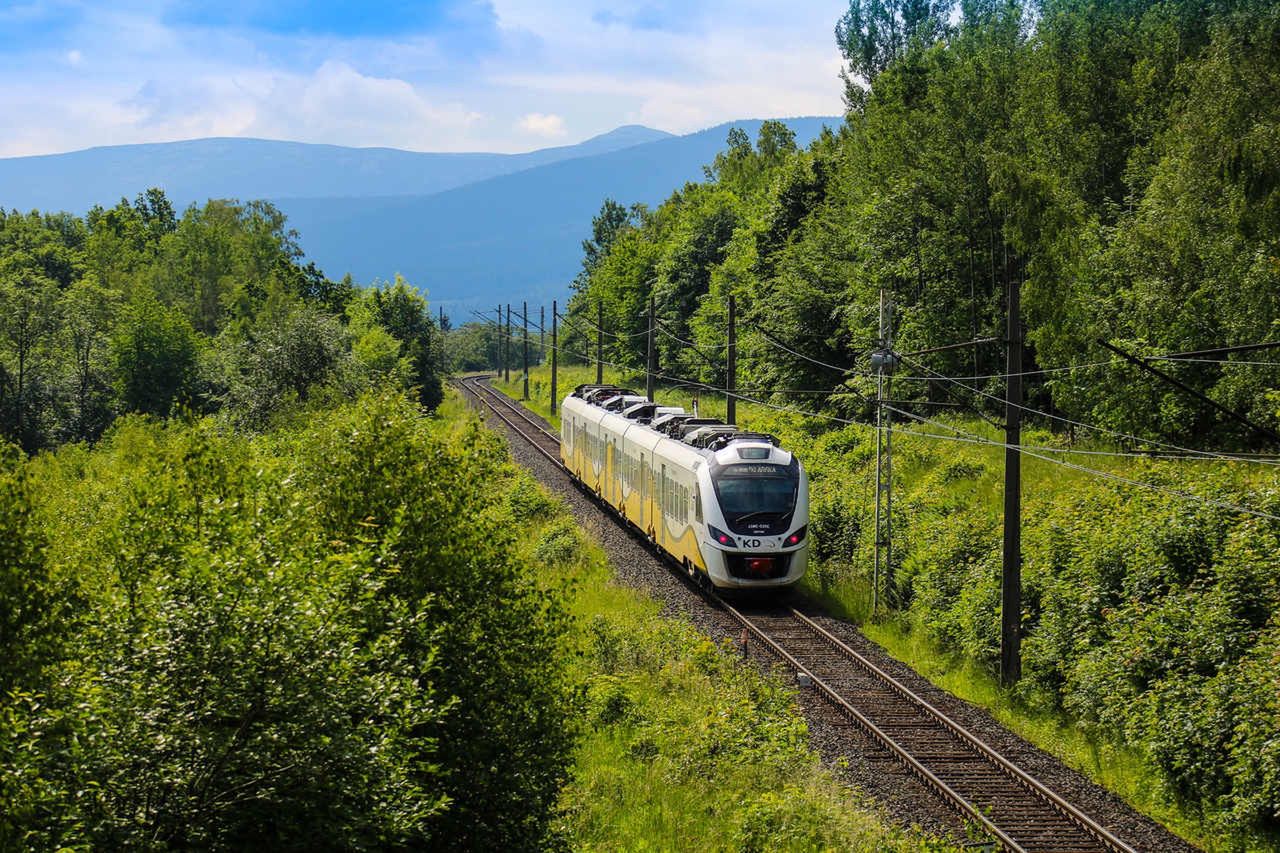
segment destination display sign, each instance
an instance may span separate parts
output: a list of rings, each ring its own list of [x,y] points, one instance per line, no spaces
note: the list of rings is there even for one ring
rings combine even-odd
[[[748,464],[740,463],[723,467],[718,473],[721,477],[774,477],[787,478],[789,469],[785,466],[772,464]]]

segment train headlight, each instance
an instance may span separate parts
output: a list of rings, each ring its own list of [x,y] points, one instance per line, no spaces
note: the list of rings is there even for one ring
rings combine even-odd
[[[794,546],[803,541],[807,533],[807,524],[785,538],[785,546]]]
[[[717,528],[713,525],[708,525],[708,529],[711,536],[716,542],[723,546],[730,547],[737,547],[736,541],[733,537]]]

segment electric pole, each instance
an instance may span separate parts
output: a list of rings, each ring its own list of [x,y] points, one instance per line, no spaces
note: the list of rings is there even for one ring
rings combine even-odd
[[[554,416],[558,402],[557,395],[558,327],[557,321],[558,317],[557,302],[553,299],[551,346],[551,389],[550,412]]]
[[[1020,542],[1020,419],[1022,400],[1022,335],[1020,319],[1020,281],[1006,270],[1007,348],[1006,414],[1003,559],[1002,568],[1000,678],[1003,685],[1011,685],[1020,679],[1021,549]]]
[[[445,319],[442,306],[438,306],[439,314],[440,348],[441,361],[447,366],[448,365],[447,352],[447,340],[445,334]]]
[[[511,307],[509,302],[506,307],[506,326],[504,338],[504,356],[503,360],[504,378],[504,382],[509,383],[510,360],[511,352],[510,348],[511,338]]]
[[[879,348],[872,354],[871,361],[877,376],[876,420],[875,526],[873,573],[873,613],[878,609],[880,594],[880,579],[883,569],[886,604],[893,606],[894,574],[892,560],[892,437],[891,418],[888,430],[885,426],[884,402],[897,359],[892,350],[892,318],[893,306],[891,297],[882,288],[880,295]]]
[[[655,393],[655,312],[655,301],[652,295],[649,301],[647,342],[646,377],[646,396],[652,403]]]
[[[540,305],[539,324],[539,359],[545,358],[545,305]]]
[[[497,322],[495,328],[494,345],[495,343],[495,379],[501,376],[502,372],[502,325],[503,321],[502,314],[502,308],[500,304],[497,308]]]
[[[529,385],[529,335],[528,322],[527,301],[523,301],[522,306],[523,344],[523,393],[522,400],[528,401],[529,397],[528,387]]]
[[[596,359],[597,363],[596,380],[596,384],[603,384],[603,359],[602,361],[604,331],[603,330],[603,301],[598,302]]]
[[[727,350],[726,363],[726,422],[732,424],[736,423],[736,306],[735,296],[731,293],[728,298]]]

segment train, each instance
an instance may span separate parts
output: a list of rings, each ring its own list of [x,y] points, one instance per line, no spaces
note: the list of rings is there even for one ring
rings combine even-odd
[[[777,438],[660,404],[617,385],[586,384],[577,386],[561,403],[561,461],[572,476],[635,528],[700,584],[719,590],[787,589],[798,583],[807,569],[809,496],[807,473],[795,455],[782,448]]]

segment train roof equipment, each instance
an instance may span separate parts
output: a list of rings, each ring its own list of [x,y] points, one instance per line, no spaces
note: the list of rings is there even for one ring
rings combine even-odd
[[[665,407],[651,401],[646,401],[632,405],[623,409],[622,413],[623,417],[641,424],[650,424],[660,416],[667,415],[683,414],[684,410],[680,407]]]
[[[688,434],[701,427],[708,426],[725,426],[726,424],[721,420],[717,418],[703,418],[695,417],[684,421],[678,425],[671,431],[670,436],[677,440],[683,440]]]
[[[611,412],[620,413],[630,406],[648,402],[647,397],[635,394],[623,393],[604,399],[601,404],[604,409]]]
[[[726,424],[697,427],[683,436],[682,441],[688,445],[702,449],[710,449],[710,443],[717,438],[728,438],[739,432],[736,425]]]

